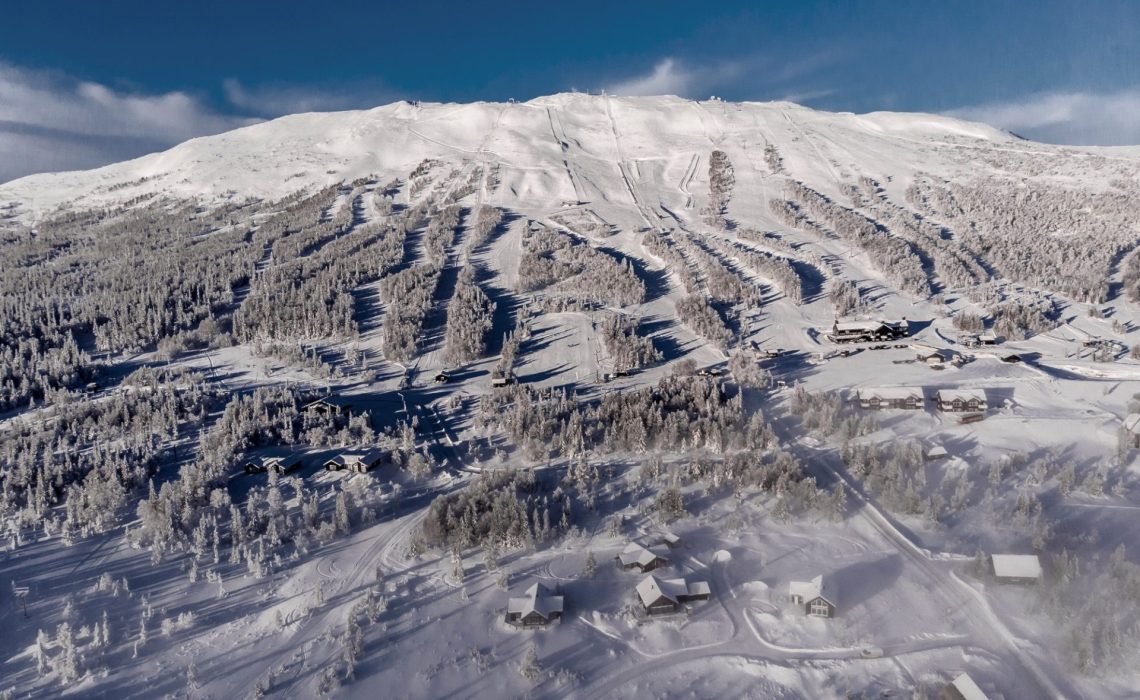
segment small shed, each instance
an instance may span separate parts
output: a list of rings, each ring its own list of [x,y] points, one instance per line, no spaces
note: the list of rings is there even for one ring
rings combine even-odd
[[[677,535],[671,532],[665,532],[662,536],[662,542],[671,549],[674,549],[681,546],[682,542],[681,538]]]
[[[994,576],[999,582],[1020,583],[1035,583],[1041,579],[1043,572],[1038,556],[1034,555],[1010,554],[993,554],[991,558],[991,564]]]
[[[806,615],[829,618],[834,617],[836,610],[836,599],[834,587],[824,582],[823,575],[818,575],[809,581],[793,581],[789,583],[789,593],[791,602],[803,608]]]
[[[648,572],[667,565],[668,558],[637,543],[631,542],[617,557],[620,565],[624,570],[637,569],[642,572]]]
[[[536,583],[527,588],[523,596],[510,598],[508,602],[506,621],[511,624],[522,627],[546,626],[561,619],[564,607],[564,597],[556,594],[544,585],[540,583]]]
[[[986,346],[992,346],[998,344],[1000,341],[999,337],[991,331],[992,332],[986,332],[979,334],[978,339],[979,344]]]
[[[988,696],[984,693],[974,680],[970,677],[968,673],[963,672],[957,676],[949,683],[945,686],[940,694],[940,700],[989,700]]]
[[[931,447],[927,450],[924,456],[926,461],[938,461],[947,458],[949,454],[945,447],[941,445]]]

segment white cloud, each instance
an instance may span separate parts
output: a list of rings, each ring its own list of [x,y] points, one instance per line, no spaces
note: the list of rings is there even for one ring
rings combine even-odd
[[[685,97],[707,96],[708,92],[726,84],[740,76],[743,68],[738,62],[723,62],[711,66],[689,67],[670,57],[666,57],[658,62],[649,73],[638,76],[634,76],[606,87],[606,91],[616,95],[631,96],[646,96],[673,95]]]
[[[252,88],[244,85],[236,79],[227,79],[224,83],[225,96],[231,105],[245,112],[267,117],[306,112],[370,108],[396,99],[393,93],[381,86],[374,84],[366,84],[335,90],[320,90],[304,87],[284,85],[271,85]]]
[[[804,104],[808,102],[825,98],[837,93],[834,89],[817,89],[815,90],[807,90],[800,92],[796,92],[788,93],[778,98],[778,101],[792,102],[798,104]]]
[[[646,73],[633,76],[606,86],[608,92],[619,95],[636,96],[674,95],[693,98],[706,97],[722,90],[738,93],[745,91],[766,99],[778,99],[796,102],[805,102],[831,96],[835,90],[801,84],[802,80],[835,60],[838,52],[828,51],[808,55],[792,60],[774,57],[760,53],[733,60],[703,65],[690,65],[671,57],[662,58]]]
[[[34,172],[92,167],[162,149],[196,136],[217,133],[252,123],[258,120],[221,114],[190,95],[178,91],[160,94],[126,93],[97,83],[80,81],[59,74],[27,70],[0,62],[0,182]]]
[[[947,115],[987,123],[1037,141],[1077,145],[1140,145],[1140,90],[1130,89],[1109,93],[1055,92],[1034,94],[1021,99],[970,106],[948,111]]]
[[[607,91],[614,94],[629,96],[645,96],[668,95],[689,96],[696,83],[697,76],[694,72],[684,69],[673,58],[665,58],[657,63],[648,74],[632,77],[608,87]]]

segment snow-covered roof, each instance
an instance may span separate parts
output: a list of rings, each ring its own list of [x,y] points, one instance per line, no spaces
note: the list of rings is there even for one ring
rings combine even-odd
[[[365,452],[348,452],[339,454],[326,461],[326,464],[333,463],[343,466],[355,464],[373,464],[381,460],[384,455],[384,451],[378,448],[374,448]]]
[[[308,408],[313,406],[326,405],[341,408],[352,405],[352,399],[340,395],[332,394],[314,400],[305,405],[304,408]]]
[[[833,325],[837,331],[874,331],[884,327],[885,323],[878,321],[849,321],[845,322],[837,322]]]
[[[995,554],[991,557],[995,576],[999,578],[1013,578],[1034,579],[1041,578],[1042,570],[1038,557],[1034,555]]]
[[[688,594],[690,597],[702,596],[706,597],[711,596],[711,590],[707,581],[693,581],[686,583]]]
[[[673,545],[680,543],[681,539],[679,536],[671,532],[665,532],[662,537],[663,541],[668,544]]]
[[[987,696],[970,676],[965,672],[960,674],[951,682],[951,686],[959,693],[964,700],[988,700]]]
[[[297,452],[290,452],[292,453],[269,455],[253,456],[246,460],[246,464],[257,464],[266,467],[281,465],[294,464],[301,460],[301,455]]]
[[[657,558],[667,558],[635,542],[631,542],[619,555],[619,560],[623,566],[629,566],[635,564],[642,566],[648,566]]]
[[[1123,423],[1123,427],[1129,432],[1135,434],[1140,433],[1140,413],[1132,413],[1126,417]]]
[[[957,400],[964,402],[968,402],[974,400],[985,403],[986,397],[984,390],[972,389],[962,389],[950,390],[944,389],[938,391],[937,397],[939,401],[950,402]]]
[[[861,400],[868,400],[874,398],[878,398],[881,400],[906,400],[914,398],[921,400],[923,396],[922,390],[918,388],[906,387],[875,387],[859,389],[858,395]]]
[[[922,344],[911,344],[911,349],[915,351],[918,358],[925,361],[935,358],[944,361],[952,358],[953,354],[950,350]]]
[[[510,598],[508,602],[508,613],[516,613],[522,617],[525,617],[533,612],[537,612],[545,618],[549,619],[553,613],[562,613],[564,600],[563,596],[557,596],[544,585],[540,583],[535,583],[525,590],[524,597]]]
[[[939,445],[931,448],[927,451],[926,456],[928,458],[940,458],[948,456],[948,452],[944,446]]]
[[[818,575],[809,581],[791,581],[789,584],[789,594],[792,596],[800,596],[804,601],[808,601],[818,598],[823,598],[829,602],[835,603],[833,588],[825,583],[822,575]]]
[[[689,594],[689,588],[684,579],[660,579],[650,573],[637,584],[636,590],[643,605],[650,606],[662,597],[674,603],[678,602],[679,598]]]

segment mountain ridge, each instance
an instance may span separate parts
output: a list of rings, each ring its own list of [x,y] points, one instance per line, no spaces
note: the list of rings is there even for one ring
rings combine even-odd
[[[399,101],[365,110],[293,114],[215,135],[191,139],[166,150],[89,170],[33,174],[0,185],[0,204],[18,203],[29,221],[65,203],[98,206],[130,198],[107,196],[115,191],[133,196],[160,186],[167,195],[218,200],[232,195],[272,199],[304,189],[310,189],[379,172],[406,171],[422,158],[479,153],[480,142],[493,141],[498,119],[506,110],[522,114],[521,132],[538,130],[527,137],[550,138],[547,148],[554,146],[549,128],[542,135],[542,111],[559,111],[572,122],[577,115],[609,111],[613,120],[639,137],[639,124],[654,123],[694,107],[715,121],[718,111],[752,119],[752,128],[764,133],[763,124],[782,117],[792,126],[825,123],[829,128],[863,129],[886,138],[950,136],[998,142],[1013,139],[1012,135],[989,126],[934,114],[885,112],[861,114],[825,112],[789,102],[725,102],[718,100],[696,101],[673,96],[637,97],[559,93],[521,102],[430,103]],[[557,158],[531,157],[523,166],[557,165]],[[652,158],[655,144],[646,143],[635,158]],[[750,125],[728,118],[729,132],[747,129]],[[228,171],[265,172],[264,178],[242,177]],[[144,188],[130,183],[144,178],[153,185]],[[433,130],[440,121],[449,123],[448,129]],[[457,112],[466,118],[457,124],[453,117]],[[721,132],[710,140],[723,140],[727,133]]]

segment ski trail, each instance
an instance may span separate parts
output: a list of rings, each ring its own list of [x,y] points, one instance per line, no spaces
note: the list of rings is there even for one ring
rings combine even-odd
[[[646,207],[639,192],[636,188],[627,166],[619,132],[612,111],[611,98],[606,96],[605,101],[606,113],[609,120],[614,141],[618,156],[618,166],[619,172],[629,193],[632,202],[638,210],[641,217],[647,226],[654,226],[651,216],[657,220],[657,226],[660,227],[660,219],[652,209]]]
[[[482,170],[481,169],[480,184],[477,193],[475,210],[477,211],[487,198],[487,180],[489,172],[488,161],[488,145],[499,125],[502,117],[505,112],[510,106],[509,102],[499,110],[491,127],[488,131],[480,145],[479,151]]]
[[[811,137],[809,137],[805,129],[795,122],[786,111],[781,113],[789,124],[800,136],[805,143],[809,145],[816,154],[822,164],[826,167],[832,178],[837,184],[843,181],[830,161]]]
[[[569,150],[570,146],[565,134],[565,130],[560,120],[556,118],[551,108],[547,106],[546,111],[552,134],[559,145],[562,153],[562,162],[574,190],[577,203],[586,201],[585,191],[581,184],[575,171],[570,162]]]

